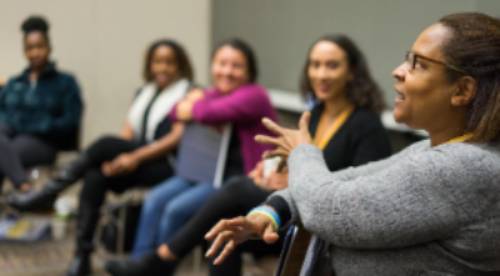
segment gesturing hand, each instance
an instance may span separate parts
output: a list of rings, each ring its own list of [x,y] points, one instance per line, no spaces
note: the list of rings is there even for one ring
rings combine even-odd
[[[206,257],[214,257],[218,254],[218,255],[214,261],[214,265],[219,265],[234,251],[237,245],[252,238],[259,238],[270,244],[275,242],[280,238],[273,226],[271,219],[264,215],[258,214],[253,214],[246,217],[241,216],[231,219],[225,219],[221,220],[205,235],[205,239],[214,241],[206,253]]]
[[[292,150],[301,144],[310,144],[312,140],[311,136],[308,130],[308,127],[310,119],[310,112],[304,112],[301,117],[299,123],[299,129],[290,129],[282,127],[277,124],[268,118],[264,118],[262,121],[265,127],[279,136],[273,137],[265,135],[256,135],[255,140],[260,143],[267,144],[276,146],[277,148],[267,153],[268,156],[282,156],[285,160]]]

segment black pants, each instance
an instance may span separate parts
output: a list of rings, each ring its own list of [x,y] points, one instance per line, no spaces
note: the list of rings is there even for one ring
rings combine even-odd
[[[142,163],[136,170],[128,174],[111,177],[104,176],[101,172],[101,164],[106,161],[113,159],[122,153],[130,152],[140,147],[139,144],[114,137],[107,136],[100,139],[93,143],[85,152],[90,163],[84,177],[84,184],[80,194],[78,230],[77,237],[77,251],[91,251],[93,247],[93,239],[101,205],[102,205],[107,191],[122,192],[131,187],[138,186],[151,186],[171,176],[173,172],[172,168],[168,164],[166,156],[156,160],[153,160]]]
[[[34,166],[44,164],[52,164],[55,160],[57,152],[57,149],[46,141],[33,135],[17,133],[3,124],[0,124],[0,188],[3,181],[3,177],[6,176],[16,187],[28,180],[25,169]]]
[[[174,235],[173,239],[167,244],[172,252],[180,259],[190,252],[194,247],[204,241],[203,237],[209,229],[221,219],[244,215],[251,209],[264,201],[270,193],[261,189],[254,184],[252,180],[245,176],[231,178],[220,190],[216,192],[192,219]],[[249,241],[239,246],[235,252],[221,265],[210,267],[210,275],[241,275],[241,252],[251,252],[258,255],[272,253],[278,253],[281,247],[280,243],[270,246],[260,241]]]

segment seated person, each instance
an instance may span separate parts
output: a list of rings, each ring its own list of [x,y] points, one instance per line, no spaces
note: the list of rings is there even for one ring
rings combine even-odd
[[[216,126],[231,124],[234,128],[231,135],[224,174],[224,178],[247,173],[258,161],[263,152],[269,148],[256,143],[252,137],[256,134],[265,131],[261,122],[262,118],[269,116],[274,120],[276,115],[266,91],[263,87],[255,83],[257,76],[257,68],[256,59],[251,48],[244,42],[238,39],[231,39],[221,43],[214,52],[212,60],[212,75],[214,87],[207,90],[202,94],[197,91],[191,93],[186,100],[180,102],[171,116],[185,122],[191,121],[211,126]],[[179,176],[167,180],[152,191],[147,197],[143,208],[132,255],[138,257],[145,253],[154,251],[156,247],[171,237],[202,205],[209,196],[215,192],[214,183],[197,183]]]
[[[446,16],[427,28],[418,36],[404,62],[394,70],[396,96],[393,114],[396,120],[411,127],[428,131],[430,139],[415,144],[390,158],[337,172],[330,172],[319,149],[313,145],[306,126],[307,113],[298,130],[285,129],[268,120],[265,124],[281,137],[259,137],[259,141],[279,146],[275,154],[288,156],[289,176],[288,188],[272,194],[259,212],[250,212],[247,216],[220,221],[208,233],[206,237],[214,242],[206,255],[216,258],[213,264],[220,265],[239,244],[251,237],[258,237],[270,244],[278,240],[277,229],[292,222],[300,222],[308,230],[328,242],[327,251],[329,255],[327,262],[314,264],[318,257],[316,248],[312,248],[310,262],[305,262],[300,275],[321,275],[317,271],[327,271],[328,275],[458,275],[462,276],[500,275],[500,153],[499,149],[500,129],[500,20],[480,13],[460,13]],[[278,218],[282,223],[275,223],[270,217]]]
[[[29,64],[21,74],[10,79],[0,92],[0,153],[0,188],[4,175],[10,180],[16,188],[22,191],[27,191],[32,187],[25,169],[36,165],[53,163],[59,150],[74,148],[78,137],[83,107],[79,86],[72,75],[58,70],[54,63],[50,61],[51,45],[48,32],[49,26],[45,19],[40,17],[30,17],[22,23],[24,52]]]
[[[192,121],[210,126],[217,126],[225,124],[232,124],[233,128],[229,145],[224,174],[225,178],[236,175],[242,175],[249,172],[260,159],[263,152],[270,147],[257,144],[253,137],[258,133],[265,132],[261,120],[268,115],[274,120],[276,115],[266,91],[262,86],[256,84],[257,74],[257,68],[256,59],[251,48],[244,42],[238,39],[231,39],[220,44],[213,53],[211,70],[214,87],[197,96],[195,92],[191,92],[187,99],[179,103],[173,116],[178,120],[187,121]],[[155,251],[155,248],[170,238],[203,204],[215,190],[214,183],[205,183],[190,180],[186,177],[177,176],[167,180],[152,191],[145,200],[139,224],[133,251],[133,256],[137,258]]]
[[[358,165],[386,157],[390,155],[390,146],[388,137],[378,115],[384,106],[381,92],[371,76],[364,57],[356,45],[346,35],[331,35],[322,37],[314,43],[307,55],[303,73],[301,90],[305,96],[312,96],[317,103],[312,110],[312,119],[307,128],[314,134],[316,144],[321,148],[329,170],[334,171],[350,166]],[[252,208],[263,202],[273,191],[287,187],[288,176],[287,172],[274,172],[269,175],[264,175],[263,162],[260,162],[249,175],[232,178],[203,205],[193,218],[170,239],[157,248],[156,252],[149,254],[138,260],[116,261],[106,264],[113,275],[172,275],[177,262],[198,244],[202,243],[204,235],[217,221],[221,219],[245,214]],[[210,275],[241,275],[241,260],[239,252],[234,254],[232,259],[217,267],[210,267]],[[271,252],[279,252],[280,248],[279,244],[266,250],[266,246],[260,243],[247,244],[245,249],[259,254]]]
[[[173,174],[173,169],[168,159],[170,154],[176,147],[183,131],[183,123],[171,123],[167,116],[176,102],[183,98],[190,87],[193,76],[191,64],[185,51],[177,42],[168,39],[155,41],[147,50],[144,65],[144,78],[146,83],[137,93],[131,105],[120,136],[104,136],[98,139],[79,155],[79,157],[57,173],[57,177],[49,182],[42,190],[26,195],[14,197],[9,200],[11,206],[21,210],[31,210],[49,206],[61,191],[79,179],[83,179],[84,183],[79,198],[75,258],[68,271],[68,275],[86,275],[91,271],[90,256],[93,249],[93,238],[102,205],[107,191],[121,192],[127,189],[138,185],[151,186]]]

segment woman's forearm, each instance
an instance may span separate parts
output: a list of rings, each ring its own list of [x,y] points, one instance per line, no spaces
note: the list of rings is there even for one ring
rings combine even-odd
[[[160,139],[152,143],[146,145],[136,150],[131,153],[134,158],[136,158],[141,163],[147,160],[152,160],[164,155],[176,147],[180,140],[184,129],[184,124],[177,122],[172,126],[172,130],[167,134]]]
[[[476,196],[470,183],[477,182],[473,172],[480,170],[478,163],[473,166],[464,166],[465,162],[451,162],[450,157],[439,150],[424,150],[410,154],[398,160],[396,164],[367,175],[363,175],[347,180],[339,179],[336,173],[329,173],[320,155],[312,148],[301,146],[290,157],[289,164],[290,172],[289,193],[291,197],[289,202],[291,209],[309,231],[336,245],[357,248],[381,248],[407,246],[440,238],[449,234],[450,229],[468,220],[469,212],[457,212],[456,207],[481,212],[470,204],[476,201],[467,198]],[[461,174],[450,182],[448,172],[450,167],[458,168]]]

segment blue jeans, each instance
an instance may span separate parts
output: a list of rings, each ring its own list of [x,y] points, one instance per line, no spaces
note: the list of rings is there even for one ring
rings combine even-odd
[[[174,176],[161,183],[151,190],[144,202],[134,244],[132,255],[133,258],[138,258],[147,253],[154,252],[158,246],[168,241],[173,235],[179,229],[186,223],[215,191],[215,189],[211,183],[197,183],[178,176]]]

